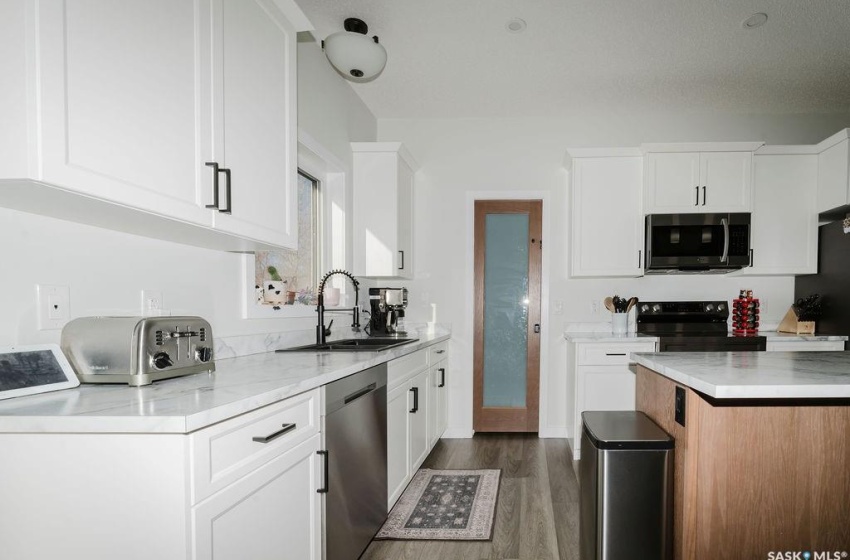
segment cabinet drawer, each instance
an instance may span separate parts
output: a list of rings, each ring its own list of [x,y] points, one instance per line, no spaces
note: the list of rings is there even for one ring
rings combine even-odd
[[[634,352],[655,352],[655,342],[642,342],[640,343],[619,343],[579,344],[577,354],[577,363],[580,365],[615,365],[632,363],[630,359],[630,354]]]
[[[428,367],[428,349],[426,348],[396,359],[392,360],[387,363],[388,392],[410,377]]]
[[[192,504],[197,503],[252,471],[263,464],[319,432],[319,388],[311,391],[256,410],[199,431],[190,435],[190,449],[192,464]],[[295,425],[287,431],[274,436],[290,425]],[[268,438],[265,443],[253,438]]]
[[[433,365],[442,360],[446,359],[448,356],[448,341],[444,341],[428,348],[429,356],[429,364]]]

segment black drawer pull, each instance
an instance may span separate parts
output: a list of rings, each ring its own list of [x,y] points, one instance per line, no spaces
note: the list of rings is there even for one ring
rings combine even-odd
[[[441,374],[441,380],[439,384],[438,383],[438,387],[444,387],[445,385],[445,368],[439,368],[438,370]]]
[[[275,432],[269,435],[265,436],[258,436],[252,438],[254,442],[263,443],[263,444],[268,443],[273,440],[291,431],[296,428],[296,423],[292,423],[288,424],[282,424],[282,429]]]
[[[328,493],[329,489],[329,452],[326,450],[321,450],[316,452],[319,455],[323,456],[324,483],[324,485],[322,488],[317,489],[317,493]]]
[[[436,350],[435,353],[437,354],[441,354],[445,353],[445,350]]]
[[[372,391],[376,388],[376,383],[372,383],[364,388],[349,395],[344,398],[344,404],[348,404],[353,401],[367,394]]]
[[[625,356],[628,354],[624,353],[606,353],[606,356]]]

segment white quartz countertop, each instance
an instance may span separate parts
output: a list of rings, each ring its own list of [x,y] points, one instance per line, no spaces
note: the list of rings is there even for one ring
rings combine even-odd
[[[137,388],[124,385],[82,385],[78,388],[0,401],[0,433],[86,432],[93,433],[188,433],[329,383],[450,338],[446,330],[432,334],[418,335],[419,341],[381,352],[298,352],[280,353],[270,352],[216,361],[216,371],[155,382],[148,386]]]
[[[765,336],[768,340],[797,341],[848,341],[848,336],[819,334],[809,335],[803,335],[773,331],[760,331],[756,334],[760,336]]]
[[[823,399],[850,398],[850,352],[672,352],[668,353],[632,353],[637,364],[644,366],[679,383],[716,399]]]

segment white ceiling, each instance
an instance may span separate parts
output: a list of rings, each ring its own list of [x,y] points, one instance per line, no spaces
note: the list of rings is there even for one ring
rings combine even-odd
[[[375,81],[351,85],[378,118],[423,118],[563,116],[586,111],[682,111],[750,113],[850,112],[850,0],[296,0],[313,24],[318,41],[341,29],[345,17],[359,17],[369,25],[369,36],[377,34],[389,53],[386,69]],[[766,12],[770,20],[761,28],[746,30],[741,23],[755,12]],[[506,31],[507,20],[516,17],[527,21],[527,29],[520,35]]]

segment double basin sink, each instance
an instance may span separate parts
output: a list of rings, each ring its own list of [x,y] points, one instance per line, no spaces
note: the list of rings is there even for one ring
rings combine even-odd
[[[359,338],[330,341],[325,344],[313,344],[277,350],[277,352],[324,352],[328,351],[339,352],[378,351],[386,350],[407,344],[419,340],[414,338]]]

